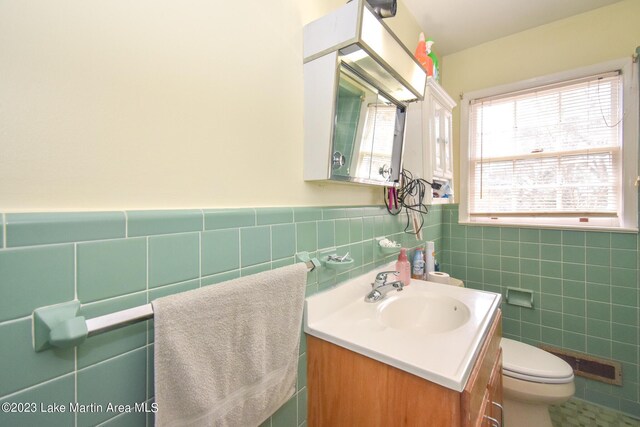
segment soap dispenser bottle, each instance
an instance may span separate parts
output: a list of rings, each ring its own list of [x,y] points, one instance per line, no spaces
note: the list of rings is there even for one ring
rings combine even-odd
[[[425,265],[424,252],[422,247],[418,247],[415,251],[413,262],[412,271],[412,279],[422,279],[424,275],[424,269]]]
[[[396,269],[399,273],[398,279],[406,286],[410,284],[411,276],[411,266],[408,260],[405,248],[401,248],[399,257],[396,263]]]

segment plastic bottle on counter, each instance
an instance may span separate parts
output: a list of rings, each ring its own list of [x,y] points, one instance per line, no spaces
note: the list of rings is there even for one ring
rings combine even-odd
[[[425,280],[429,272],[435,271],[435,245],[433,241],[426,242],[425,259],[425,270],[424,274]]]
[[[398,280],[402,281],[403,285],[407,286],[410,284],[411,276],[411,266],[408,260],[405,248],[401,248],[396,265],[396,269],[399,273]]]
[[[413,260],[412,275],[412,279],[423,279],[425,266],[424,251],[422,247],[416,249]]]

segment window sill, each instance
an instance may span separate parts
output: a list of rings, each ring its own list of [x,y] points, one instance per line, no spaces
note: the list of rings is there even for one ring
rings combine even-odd
[[[491,226],[498,227],[521,228],[549,229],[560,230],[598,231],[607,232],[632,233],[638,233],[638,228],[611,227],[601,226],[585,226],[565,224],[544,224],[522,223],[492,222],[468,221],[459,220],[459,225],[474,226]]]

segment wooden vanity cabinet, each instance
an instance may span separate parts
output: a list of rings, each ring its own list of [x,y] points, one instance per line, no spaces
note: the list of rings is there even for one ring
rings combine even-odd
[[[502,386],[502,377],[501,373],[502,367],[502,351],[499,350],[498,358],[495,361],[494,365],[491,370],[491,376],[484,392],[479,412],[482,416],[474,415],[469,412],[468,425],[476,427],[503,427]]]
[[[496,423],[492,423],[491,418],[497,420],[501,426],[502,415],[498,409],[502,406],[502,354],[500,346],[501,332],[501,312],[499,311],[484,342],[471,374],[461,395],[462,417],[461,426],[482,426],[493,427]]]
[[[488,416],[501,423],[502,388],[501,373],[502,363],[500,346],[501,332],[501,312],[498,311],[482,346],[466,386],[462,392],[457,392],[396,368],[312,336],[307,335],[308,426],[313,427],[388,427],[412,426],[439,427],[489,427],[498,426]]]

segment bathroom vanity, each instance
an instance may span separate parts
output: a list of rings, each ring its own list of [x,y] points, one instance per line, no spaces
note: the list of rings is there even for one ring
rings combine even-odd
[[[390,292],[384,300],[377,303],[365,303],[363,299],[376,272],[371,272],[326,292],[308,298],[305,304],[305,331],[307,335],[307,352],[308,422],[311,427],[334,426],[501,426],[501,328],[500,295],[416,280],[401,292]]]

